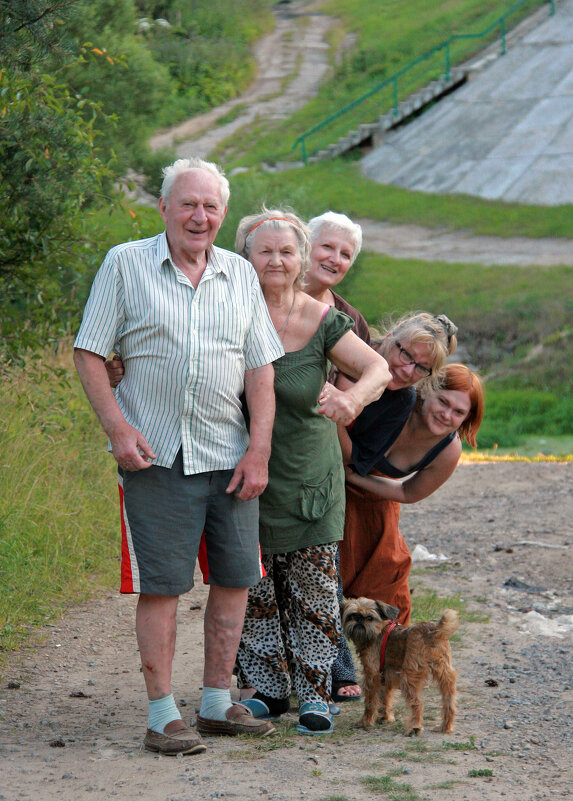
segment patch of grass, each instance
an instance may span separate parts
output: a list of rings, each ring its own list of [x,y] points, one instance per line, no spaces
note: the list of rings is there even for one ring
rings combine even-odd
[[[475,736],[471,735],[469,741],[463,742],[452,742],[444,741],[442,744],[442,749],[448,751],[448,750],[461,751],[466,751],[477,750],[475,743]]]
[[[252,192],[275,203],[290,203],[304,216],[311,217],[331,207],[352,216],[397,223],[410,223],[449,230],[462,229],[476,234],[500,236],[556,237],[573,238],[573,207],[569,205],[544,207],[490,201],[475,197],[462,195],[437,195],[413,191],[390,185],[381,185],[362,175],[358,164],[344,160],[336,160],[301,168],[265,174],[256,169],[231,177],[233,206],[242,205],[241,215],[253,212]],[[344,286],[349,285],[354,269],[345,280]],[[451,264],[447,268],[450,274],[455,270]],[[506,268],[514,272],[523,268]],[[233,237],[236,225],[232,229]]]
[[[454,780],[450,780],[429,786],[428,789],[439,789],[450,790],[455,788],[461,782]]]
[[[468,772],[468,776],[473,777],[488,777],[493,776],[493,770],[489,769],[473,769]]]
[[[259,740],[254,739],[248,735],[240,735],[238,739],[244,742],[245,747],[232,752],[233,760],[241,760],[248,761],[266,758],[267,754],[287,748],[291,748],[295,746],[296,742],[293,729],[288,721],[280,718],[275,724],[276,731],[272,737]]]
[[[241,116],[247,107],[247,104],[243,103],[237,103],[230,111],[218,118],[215,122],[215,127],[220,127],[233,121],[240,116]]]
[[[347,796],[337,795],[329,795],[331,796],[322,797],[319,799],[316,800],[318,801],[350,801],[350,800]]]
[[[368,776],[360,779],[361,783],[371,792],[385,795],[392,801],[420,801],[420,797],[409,785],[396,782],[392,776],[384,776],[380,777]]]
[[[531,461],[557,460],[562,461],[573,461],[573,436],[554,436],[537,434],[526,436],[520,444],[514,447],[498,447],[491,450],[479,451],[475,454],[476,458],[482,458],[493,461],[498,460],[510,461],[514,460]]]
[[[412,622],[436,619],[440,618],[444,609],[449,608],[453,609],[458,612],[459,617],[461,622],[486,622],[487,619],[481,614],[468,609],[460,594],[453,596],[439,596],[436,591],[430,591],[416,587],[412,595]]]
[[[432,745],[426,741],[418,739],[409,739],[407,744],[403,749],[393,750],[386,752],[383,758],[385,762],[388,759],[406,760],[417,764],[422,764],[432,762],[444,762],[443,758],[441,754],[441,747]],[[403,701],[399,701],[397,707],[399,720],[403,719],[406,713]],[[403,734],[403,726],[400,726],[401,733]],[[399,724],[395,724],[396,729]]]
[[[33,364],[30,370],[11,370],[4,373],[0,387],[0,421],[3,449],[0,467],[0,572],[2,583],[0,598],[0,651],[3,655],[19,646],[31,628],[44,624],[58,617],[69,604],[89,598],[99,586],[111,587],[118,581],[120,545],[115,462],[107,452],[105,436],[96,422],[71,365],[71,352],[69,348],[51,360]]]

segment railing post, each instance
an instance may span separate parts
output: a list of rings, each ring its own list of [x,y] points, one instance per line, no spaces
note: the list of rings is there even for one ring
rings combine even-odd
[[[398,87],[397,78],[395,75],[393,78],[393,114],[397,117],[399,113],[398,108]]]
[[[548,0],[548,1],[550,5],[550,15],[554,15],[555,13],[555,0]]]
[[[506,36],[505,21],[505,17],[500,17],[500,26],[501,48],[501,55],[506,55]]]
[[[445,53],[445,75],[446,81],[450,81],[450,72],[451,68],[450,55],[450,39],[446,40]]]
[[[307,156],[306,145],[306,141],[305,137],[302,137],[301,143],[302,149],[302,157],[304,165],[307,166]]]

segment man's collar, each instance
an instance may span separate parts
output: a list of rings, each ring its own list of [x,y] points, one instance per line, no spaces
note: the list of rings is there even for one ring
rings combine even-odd
[[[221,256],[221,250],[213,245],[207,253],[207,260],[206,271],[210,271],[216,273],[221,273],[228,277],[229,271],[227,263]],[[159,268],[167,261],[176,266],[171,254],[165,230],[158,236],[157,249],[157,263]]]

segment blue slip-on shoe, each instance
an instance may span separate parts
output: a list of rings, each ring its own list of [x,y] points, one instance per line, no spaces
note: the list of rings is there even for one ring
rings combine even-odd
[[[244,699],[240,701],[240,704],[250,710],[253,716],[258,719],[264,719],[275,720],[280,716],[277,712],[273,714],[265,702],[259,699],[252,697],[254,698]]]
[[[297,732],[301,734],[312,735],[322,735],[332,733],[334,729],[332,715],[329,710],[329,704],[323,701],[317,702],[306,702],[301,705],[299,712],[299,724],[296,725]]]

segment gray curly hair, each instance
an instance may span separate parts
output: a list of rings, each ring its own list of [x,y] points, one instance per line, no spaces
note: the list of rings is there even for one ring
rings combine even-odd
[[[225,208],[228,204],[230,193],[230,185],[221,168],[213,162],[208,162],[198,157],[192,157],[179,159],[162,169],[163,176],[163,180],[161,188],[161,198],[168,206],[169,197],[173,188],[174,183],[179,175],[191,169],[201,169],[207,171],[217,178],[220,188],[221,200]]]
[[[310,250],[311,246],[308,228],[305,224],[297,215],[290,211],[282,209],[269,209],[263,207],[261,213],[245,216],[238,224],[235,241],[235,251],[249,260],[257,231],[262,229],[269,230],[290,230],[294,232],[298,247],[301,265],[300,272],[293,285],[298,289],[303,289],[305,285],[304,277],[310,266]]]

